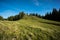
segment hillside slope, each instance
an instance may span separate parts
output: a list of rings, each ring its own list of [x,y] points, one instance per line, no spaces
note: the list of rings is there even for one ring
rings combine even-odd
[[[43,19],[35,17],[36,16],[26,16],[22,19],[17,21],[0,21],[0,40],[60,40],[60,22],[57,22]]]

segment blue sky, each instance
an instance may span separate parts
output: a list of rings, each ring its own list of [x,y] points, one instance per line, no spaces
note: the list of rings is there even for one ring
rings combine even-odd
[[[17,14],[22,11],[24,11],[26,13],[37,13],[43,15],[47,12],[53,11],[51,10],[54,8],[59,9],[60,7],[60,0],[0,0],[0,15],[4,17],[5,18],[9,17],[7,16],[12,16]]]

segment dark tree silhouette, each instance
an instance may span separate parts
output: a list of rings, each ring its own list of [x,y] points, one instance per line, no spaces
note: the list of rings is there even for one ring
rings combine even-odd
[[[3,18],[4,17],[0,16],[0,20],[3,20]]]
[[[24,18],[22,17],[26,14],[24,12],[20,12],[18,16],[20,20],[22,18]]]
[[[55,8],[54,8],[52,12],[51,14],[51,12],[46,14],[44,17],[44,19],[52,20],[56,21],[60,21],[60,8],[58,12]]]
[[[24,12],[21,12],[17,15],[8,17],[7,19],[11,21],[15,21],[21,19],[22,19],[25,14]]]
[[[30,16],[35,16],[41,18],[41,14],[40,16],[37,12],[36,14],[34,13],[30,13]]]
[[[9,22],[10,21],[13,21],[14,20],[14,16],[12,16],[8,17]]]

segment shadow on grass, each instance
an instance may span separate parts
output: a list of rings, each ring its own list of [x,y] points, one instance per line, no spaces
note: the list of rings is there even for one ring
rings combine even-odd
[[[54,23],[44,22],[40,22],[43,23],[50,24],[60,26],[60,24]]]

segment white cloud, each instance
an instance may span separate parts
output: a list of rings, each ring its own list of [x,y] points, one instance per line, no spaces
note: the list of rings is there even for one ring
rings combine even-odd
[[[41,5],[40,4],[38,0],[33,0],[35,5],[37,6]]]
[[[8,16],[13,16],[19,13],[12,10],[6,10],[1,12],[0,11],[0,15],[4,17],[5,18],[10,17]]]

